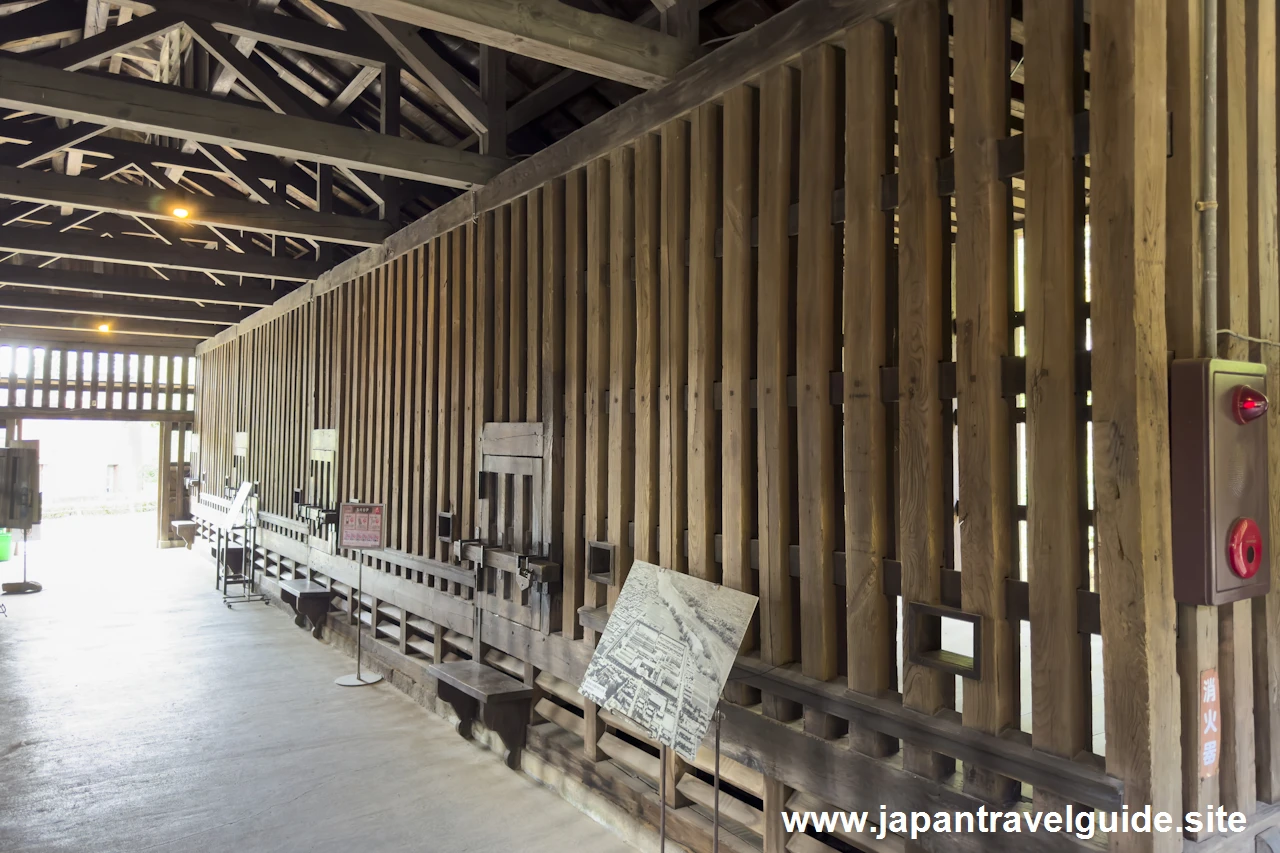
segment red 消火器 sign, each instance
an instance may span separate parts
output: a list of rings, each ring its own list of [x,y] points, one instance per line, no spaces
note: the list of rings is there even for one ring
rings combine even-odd
[[[385,507],[381,504],[342,503],[340,509],[338,547],[350,549],[379,549],[383,547],[383,538]]]

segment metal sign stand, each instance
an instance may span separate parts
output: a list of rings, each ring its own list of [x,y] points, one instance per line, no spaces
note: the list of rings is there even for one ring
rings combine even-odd
[[[361,504],[351,502],[342,504],[339,511],[339,523],[338,548],[348,548],[357,554],[358,571],[357,588],[351,591],[349,601],[355,620],[357,640],[357,672],[336,678],[335,684],[346,687],[368,686],[382,681],[383,677],[376,673],[366,677],[362,674],[362,647],[363,625],[362,610],[363,588],[363,572],[365,557],[365,548],[351,546],[359,542],[368,546],[368,537],[363,537],[354,541],[348,540],[350,519],[364,517],[370,521],[377,519],[378,540],[374,547],[382,547],[382,520],[385,505]],[[371,627],[376,625],[378,615],[374,612],[371,619]],[[363,531],[368,532],[372,528],[365,526]]]
[[[375,673],[368,677],[362,675],[362,608],[364,551],[357,551],[358,559],[358,588],[352,592],[352,602],[356,617],[355,622],[357,637],[357,665],[355,673],[342,676],[335,680],[335,684],[346,687],[355,687],[376,684],[382,681],[383,677],[379,674]]]

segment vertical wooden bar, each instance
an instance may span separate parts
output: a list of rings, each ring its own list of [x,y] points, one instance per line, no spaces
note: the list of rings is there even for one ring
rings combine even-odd
[[[1170,569],[1169,460],[1165,428],[1168,406],[1164,305],[1166,136],[1166,5],[1158,0],[1135,0],[1131,3],[1094,5],[1091,26],[1092,277],[1094,362],[1093,401],[1095,423],[1099,584],[1103,638],[1108,772],[1125,781],[1124,801],[1132,807],[1177,813],[1181,804],[1178,741],[1178,692],[1174,662],[1174,615]],[[1179,851],[1184,845],[1176,835],[1129,833],[1111,839],[1112,851]]]
[[[847,630],[848,687],[874,696],[893,687],[894,624],[883,582],[883,561],[890,552],[891,534],[887,487],[891,454],[885,407],[880,396],[880,368],[888,363],[886,327],[887,245],[892,239],[891,225],[880,206],[881,177],[889,170],[888,114],[886,68],[887,36],[884,24],[872,20],[851,30],[845,38],[846,76],[844,344],[844,432]],[[879,757],[891,753],[895,743],[868,727],[850,724],[851,745],[864,754]]]
[[[1280,258],[1277,243],[1277,16],[1274,2],[1251,4],[1247,6],[1249,111],[1249,238],[1250,335],[1265,340],[1280,341]],[[1280,589],[1274,582],[1267,596],[1253,599],[1254,714],[1256,747],[1257,799],[1270,804],[1280,800]],[[1280,483],[1280,423],[1277,412],[1269,412],[1268,461],[1270,483]],[[1260,346],[1257,353],[1271,377],[1280,376],[1280,350],[1273,346]],[[1280,531],[1280,495],[1274,487],[1270,499],[1270,531]]]
[[[514,200],[510,206],[510,295],[508,304],[509,340],[509,365],[508,372],[509,394],[507,415],[511,422],[525,421],[525,404],[527,372],[526,361],[527,310],[528,306],[527,283],[527,255],[526,230],[528,222],[526,196]]]
[[[541,344],[542,348],[542,414],[544,433],[544,457],[542,505],[543,537],[538,553],[554,560],[563,561],[564,548],[565,444],[565,278],[565,181],[556,178],[543,188],[542,243],[543,287]],[[558,614],[552,613],[553,623],[563,625]]]
[[[454,287],[450,262],[450,236],[443,235],[435,241],[437,270],[437,322],[439,353],[436,375],[437,405],[435,413],[438,433],[435,476],[437,486],[436,513],[451,512],[449,469],[453,433],[448,423],[451,404],[450,359],[450,346],[451,332],[450,309]],[[429,519],[433,528],[432,537],[435,541],[436,560],[448,560],[448,546],[436,538],[435,526],[436,520],[434,515]]]
[[[635,148],[635,213],[634,256],[636,328],[635,345],[635,497],[634,552],[637,559],[656,563],[659,559],[657,547],[659,467],[659,399],[658,392],[660,349],[659,257],[660,227],[660,138],[649,132],[637,140]]]
[[[755,594],[758,585],[751,567],[751,542],[755,529],[755,466],[751,389],[755,352],[755,271],[752,246],[752,223],[756,208],[755,158],[757,133],[755,89],[742,85],[725,93],[723,112],[724,163],[723,180],[722,382],[721,398],[722,456],[722,576],[725,586]],[[755,650],[758,640],[754,621],[743,637],[742,651]],[[730,698],[746,700],[740,692]]]
[[[763,663],[776,666],[794,661],[793,590],[790,572],[790,552],[793,517],[791,499],[791,416],[788,398],[788,372],[791,350],[791,255],[788,218],[791,195],[795,71],[784,65],[765,73],[761,88],[759,190],[757,386],[759,517],[768,521],[759,526],[760,652]],[[765,692],[763,699],[763,713],[776,719],[792,720],[799,712],[797,705]]]
[[[1219,0],[1219,220],[1220,224],[1217,326],[1245,336],[1249,329],[1249,171],[1248,103],[1246,57],[1247,37],[1245,0]],[[1219,607],[1219,669],[1223,723],[1220,787],[1223,806],[1251,815],[1256,809],[1256,765],[1253,716],[1252,605],[1248,600]],[[1219,357],[1247,361],[1249,345],[1239,337],[1219,335]]]
[[[586,373],[585,396],[585,535],[590,540],[603,541],[607,534],[606,528],[609,415],[607,411],[609,334],[608,251],[609,219],[609,161],[600,157],[587,166],[586,236]],[[586,702],[584,706],[584,738],[587,757],[593,760],[602,758],[597,741],[603,730],[595,703]],[[601,606],[606,597],[600,584],[586,581],[583,606],[595,608]],[[584,637],[593,645],[596,639],[594,630],[584,629]]]
[[[436,514],[439,506],[437,446],[442,437],[438,428],[441,408],[440,399],[441,387],[438,380],[438,366],[441,347],[438,317],[440,302],[440,283],[438,273],[438,240],[434,240],[421,250],[420,270],[425,308],[423,318],[424,342],[421,390],[424,402],[424,417],[421,429],[422,487],[421,492],[423,496],[421,518],[423,530],[419,548],[423,555],[432,556],[437,553]]]
[[[577,609],[584,604],[585,569],[584,562],[585,536],[585,398],[586,376],[586,177],[584,169],[576,169],[565,177],[565,403],[564,522],[563,603],[562,630],[568,639],[578,639],[582,634]],[[589,757],[597,755],[589,750]]]
[[[461,511],[462,519],[461,526],[462,538],[474,538],[477,534],[475,527],[474,502],[477,446],[481,424],[476,423],[477,351],[480,341],[476,327],[477,312],[476,222],[468,222],[464,228],[465,250],[465,301],[463,377],[459,387],[465,386],[463,412],[463,459]]]
[[[450,387],[449,427],[451,446],[449,461],[449,498],[454,518],[454,539],[466,538],[465,528],[460,523],[465,523],[468,517],[462,505],[464,467],[463,455],[468,446],[463,435],[465,401],[463,397],[465,363],[464,294],[466,289],[464,268],[465,252],[465,234],[461,227],[450,233],[451,244],[450,257],[452,264],[450,283],[451,304],[450,311],[450,336],[452,348],[450,363],[451,370],[448,380]]]
[[[527,298],[526,319],[528,324],[526,361],[526,419],[531,422],[540,420],[540,404],[541,400],[540,383],[542,373],[540,363],[542,347],[541,332],[542,267],[541,240],[542,189],[536,189],[527,196],[527,225],[525,233],[527,255],[526,272],[526,294]]]
[[[659,558],[662,566],[680,572],[688,571],[684,535],[687,520],[686,505],[686,423],[687,311],[689,203],[689,134],[687,122],[678,118],[662,126],[661,241],[661,340],[660,481]]]
[[[616,582],[607,589],[607,603],[611,611],[633,561],[633,551],[629,526],[633,517],[635,496],[635,430],[630,398],[635,379],[636,339],[636,297],[633,279],[634,227],[635,212],[633,194],[634,150],[624,145],[609,156],[610,189],[609,194],[609,370],[607,536],[616,549]]]
[[[718,583],[721,569],[716,561],[715,539],[719,514],[717,480],[719,445],[714,387],[719,373],[719,327],[718,266],[714,240],[720,220],[720,118],[718,105],[710,103],[694,109],[691,125],[689,244],[687,489],[688,537],[688,573]]]
[[[389,515],[390,529],[387,547],[398,550],[405,550],[405,530],[407,518],[404,505],[405,495],[402,490],[403,474],[407,467],[408,434],[404,427],[405,393],[405,372],[412,359],[405,338],[405,322],[408,315],[406,272],[407,258],[401,257],[392,262],[393,307],[391,312],[392,328],[392,342],[387,365],[392,377],[389,435],[391,447],[388,472],[389,484]],[[402,623],[402,639],[405,633]]]
[[[587,180],[586,383],[586,428],[585,494],[586,538],[592,541],[605,541],[607,537],[609,443],[611,414],[608,409],[610,336],[609,249],[610,221],[610,162],[605,158],[599,158],[588,165]],[[584,593],[584,606],[597,608],[606,602],[605,590],[601,584],[588,581]],[[584,633],[588,640],[594,643],[595,633],[588,628]]]
[[[1075,291],[1077,273],[1075,251],[1073,124],[1074,29],[1072,4],[1053,0],[1027,0],[1024,7],[1027,50],[1045,59],[1026,70],[1026,238],[1027,394],[1028,572],[1032,670],[1033,745],[1065,758],[1091,748],[1090,698],[1084,677],[1076,598],[1082,562],[1077,471],[1080,450],[1076,444]],[[1035,789],[1037,807],[1056,810],[1066,804],[1047,791]]]
[[[963,610],[981,616],[981,679],[964,682],[963,724],[993,735],[1018,722],[1013,632],[1006,614],[1005,585],[1013,566],[1013,499],[1010,466],[1010,411],[1003,394],[1001,366],[1009,345],[1008,190],[999,178],[999,143],[1005,138],[1008,120],[1006,47],[1009,18],[1005,0],[975,0],[955,7],[955,158],[957,229],[956,249],[957,403],[959,446],[961,585]],[[1011,801],[1020,791],[1020,782],[966,765],[965,790],[997,804]],[[1068,196],[1059,207],[1071,212]],[[1074,417],[1062,423],[1074,429]]]
[[[951,429],[943,422],[938,390],[938,364],[946,359],[949,347],[948,308],[942,301],[946,247],[942,240],[949,217],[938,195],[936,162],[941,156],[947,131],[941,119],[946,115],[945,6],[938,0],[917,0],[901,9],[897,25],[899,52],[899,128],[900,150],[899,195],[900,246],[899,327],[899,402],[900,430],[899,551],[902,567],[902,597],[904,613],[911,603],[935,605],[940,602],[944,539],[951,535],[951,508],[944,505],[944,479],[951,477],[944,465],[944,443],[950,443]],[[931,715],[946,707],[949,688],[942,672],[912,662],[905,647],[903,701],[907,708]],[[954,770],[954,760],[909,743],[904,744],[904,768],[927,778],[940,779]],[[937,626],[928,626],[919,640],[935,648],[939,640]]]
[[[510,228],[511,206],[505,205],[494,211],[495,277],[494,311],[495,346],[494,359],[494,421],[505,422],[508,418],[509,337],[510,285]],[[496,544],[505,545],[508,526],[509,477],[495,474],[491,479],[495,484],[493,525]]]
[[[831,221],[831,200],[839,171],[837,139],[840,132],[839,58],[832,46],[822,45],[806,52],[801,58],[800,169],[797,318],[798,472],[800,495],[801,662],[805,676],[825,681],[836,677],[838,660],[834,574],[834,554],[836,537],[835,446],[830,403],[830,374],[837,363],[835,337],[834,231]],[[805,727],[810,733],[829,738],[834,732],[834,720],[828,715],[806,708]]]
[[[478,442],[485,424],[493,419],[493,401],[494,340],[492,326],[495,299],[494,294],[494,212],[482,214],[477,225],[476,238],[473,254],[476,270],[474,286],[476,305],[474,410],[473,433]],[[491,490],[486,501],[477,501],[477,534],[486,542],[490,541],[491,510],[493,505]],[[477,445],[474,460],[476,473],[473,478],[477,477],[482,459]]]

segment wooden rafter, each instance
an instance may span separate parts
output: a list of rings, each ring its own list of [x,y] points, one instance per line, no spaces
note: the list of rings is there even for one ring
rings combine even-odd
[[[190,95],[175,89],[142,86],[122,80],[95,77],[46,68],[13,59],[0,59],[0,105],[75,120],[96,120],[131,129],[238,147],[284,157],[300,158],[407,179],[467,188],[484,184],[507,165],[505,161],[435,145],[338,126],[314,120],[275,115],[253,108]]]
[[[202,303],[262,306],[270,305],[278,294],[272,291],[249,287],[225,287],[200,283],[127,275],[92,273],[48,267],[39,267],[11,264],[0,264],[0,284],[12,286],[40,287],[61,291],[91,293]]]
[[[589,13],[555,0],[337,0],[341,5],[461,37],[516,53],[644,88],[661,86],[692,60],[692,52],[677,39],[608,16]]]
[[[225,305],[209,306],[176,307],[161,301],[115,297],[103,298],[23,291],[6,288],[0,292],[0,309],[94,315],[104,317],[126,317],[144,319],[164,319],[187,323],[207,323],[233,325],[245,317],[245,309]]]
[[[102,317],[73,313],[0,309],[0,329],[8,327],[64,330],[90,334],[104,342],[113,340],[117,334],[198,339],[204,339],[221,331],[222,326],[214,324],[175,322],[166,320]],[[98,327],[104,323],[110,327],[110,335],[101,335]]]
[[[50,228],[0,227],[0,250],[57,258],[64,257],[150,267],[176,269],[298,281],[311,281],[323,272],[323,266],[316,263],[280,258],[178,247],[167,247],[154,240],[135,240],[123,238],[106,239],[96,236],[60,234]]]

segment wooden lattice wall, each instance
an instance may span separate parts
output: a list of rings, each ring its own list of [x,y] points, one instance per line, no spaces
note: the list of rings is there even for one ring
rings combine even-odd
[[[618,780],[610,761],[656,786],[657,753],[635,728],[583,700],[574,687],[618,589],[587,579],[586,542],[610,542],[624,571],[635,557],[758,594],[762,602],[725,698],[731,817],[768,852],[784,850],[778,813],[790,807],[973,809],[984,803],[1187,809],[1212,802],[1272,819],[1279,788],[1280,594],[1220,610],[1175,607],[1170,586],[1166,355],[1200,356],[1195,201],[1199,196],[1198,3],[1182,0],[1086,3],[1024,0],[1013,18],[1000,0],[911,0],[888,22],[866,20],[640,134],[493,206],[477,204],[458,224],[202,354],[197,422],[203,471],[214,484],[231,475],[233,433],[249,433],[244,476],[259,482],[264,512],[289,516],[293,490],[305,485],[310,430],[338,430],[340,495],[389,505],[388,577],[466,597],[467,591],[406,567],[414,556],[449,562],[436,514],[451,512],[456,533],[547,556],[564,566],[560,632],[496,644],[503,666],[538,683],[534,751],[653,820],[652,795]],[[1280,320],[1277,262],[1275,5],[1224,0],[1222,326],[1274,340]],[[508,482],[480,498],[480,434],[487,422],[542,424],[552,461],[545,543],[525,538],[527,500]],[[1222,775],[1202,781],[1197,771],[1198,674],[1216,666],[1224,681]],[[673,766],[670,787],[689,844],[703,844],[706,766]],[[1099,841],[951,835],[920,842],[932,850],[1086,849]],[[446,646],[409,644],[415,614],[403,606],[385,613],[399,633],[381,635],[377,593],[369,628],[405,660],[444,655]],[[931,614],[977,621],[981,641],[960,648]],[[1181,838],[1113,836],[1113,849],[1181,850]],[[1276,363],[1276,350],[1224,337],[1224,354]],[[901,849],[838,833],[804,843]],[[1272,472],[1280,472],[1280,431],[1273,420]]]

